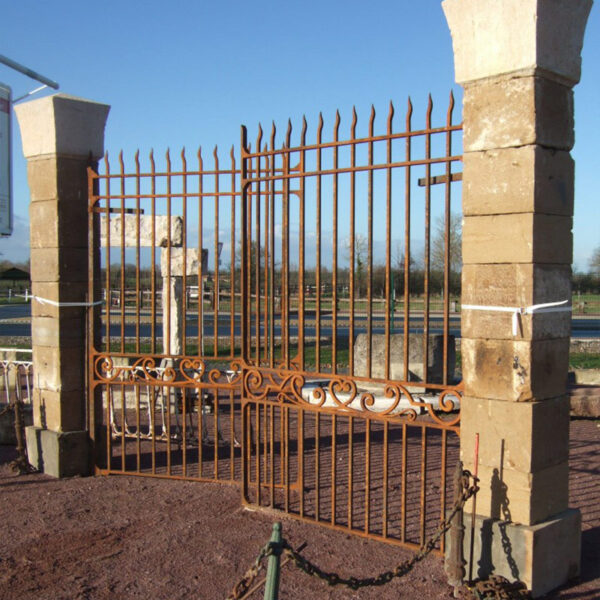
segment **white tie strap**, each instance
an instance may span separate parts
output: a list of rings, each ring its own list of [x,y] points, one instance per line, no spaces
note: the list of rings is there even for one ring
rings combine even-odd
[[[512,333],[514,337],[518,334],[520,321],[522,315],[538,313],[563,312],[568,312],[572,311],[572,306],[567,306],[569,299],[563,301],[538,304],[527,307],[507,307],[497,306],[475,305],[462,305],[461,309],[512,313]]]
[[[104,300],[97,301],[93,302],[59,302],[38,296],[26,293],[23,297],[24,297],[26,301],[30,299],[35,300],[41,304],[54,306],[57,307],[90,307],[100,305],[104,303]]]

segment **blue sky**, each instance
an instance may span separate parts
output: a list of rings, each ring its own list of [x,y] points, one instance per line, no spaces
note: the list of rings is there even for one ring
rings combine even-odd
[[[450,35],[439,0],[302,1],[174,1],[168,4],[153,0],[92,3],[78,1],[1,1],[0,52],[60,83],[60,91],[111,105],[104,144],[113,157],[122,148],[127,159],[138,147],[145,156],[152,147],[159,156],[169,147],[178,154],[184,145],[193,155],[200,144],[209,152],[217,144],[224,155],[240,140],[240,124],[247,124],[252,140],[258,122],[284,129],[288,118],[299,125],[303,114],[314,125],[321,110],[327,123],[331,123],[338,108],[348,128],[353,104],[365,120],[373,103],[384,121],[389,101],[393,100],[399,116],[403,113],[408,95],[423,113],[429,92],[444,116],[449,92],[454,91],[460,111],[461,89],[455,85]],[[575,266],[584,270],[594,248],[600,244],[600,214],[597,190],[600,161],[595,143],[600,133],[600,6],[592,8],[584,43],[582,81],[575,89],[576,143],[573,154],[576,161]],[[14,161],[15,235],[0,242],[0,250],[7,259],[24,259],[27,249],[28,188],[18,129],[14,127]],[[36,87],[36,83],[0,64],[0,81],[11,86],[16,97]]]

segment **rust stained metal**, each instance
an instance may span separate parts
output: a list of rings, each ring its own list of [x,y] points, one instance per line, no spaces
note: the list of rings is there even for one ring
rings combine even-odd
[[[431,247],[434,185],[443,184],[444,244],[444,290],[449,290],[451,194],[461,156],[452,154],[452,138],[462,127],[452,122],[453,101],[451,97],[444,127],[432,127],[433,102],[429,99],[423,129],[413,128],[413,105],[408,101],[403,131],[394,131],[394,106],[390,103],[384,134],[376,134],[374,108],[366,125],[367,135],[358,135],[358,114],[353,110],[348,138],[341,134],[341,116],[336,113],[329,142],[324,139],[324,120],[319,114],[314,143],[308,141],[308,122],[303,118],[298,145],[293,145],[291,121],[279,147],[274,124],[267,142],[260,126],[253,149],[243,127],[238,152],[231,148],[229,164],[222,167],[216,147],[209,166],[198,151],[196,169],[190,169],[183,150],[175,167],[167,151],[164,168],[157,170],[152,152],[149,157],[150,169],[143,171],[137,152],[133,171],[128,173],[121,153],[117,172],[111,172],[107,154],[102,174],[89,170],[91,299],[105,294],[103,345],[99,309],[90,310],[89,329],[90,427],[94,429],[97,472],[240,483],[245,504],[281,509],[292,516],[376,539],[416,548],[445,513],[460,418],[456,401],[463,389],[449,380],[447,365],[450,321],[448,292],[443,301],[443,376],[434,382],[428,375],[428,335],[431,330]],[[172,319],[178,309],[170,295],[161,299],[160,277],[182,277],[182,317],[192,331],[183,330],[179,352],[170,347]],[[424,224],[423,304],[410,293],[417,279],[411,264],[411,236],[417,214]],[[423,318],[423,382],[408,382],[412,365],[409,330],[416,309]],[[392,363],[393,308],[398,287],[404,343],[400,380]],[[133,244],[122,226],[119,240],[111,240],[110,213],[123,219],[135,214]],[[361,330],[367,333],[366,370],[358,372],[354,339]],[[392,245],[396,231],[403,231],[403,256],[394,261]],[[106,213],[106,248],[99,248],[99,213]],[[383,330],[383,357],[376,356],[373,335]],[[229,264],[225,266],[218,260],[222,242],[228,244]],[[151,242],[142,247],[142,222],[149,223]],[[193,251],[199,256],[194,272],[188,272],[188,261]],[[180,218],[184,232],[179,240],[171,224]],[[439,394],[436,406],[423,399],[427,391]],[[384,238],[383,265],[376,249],[379,236]],[[384,287],[377,288],[374,280],[381,266]],[[164,244],[160,216],[169,223]],[[214,254],[210,262],[204,260],[205,246]],[[164,252],[166,273],[158,269]],[[367,245],[364,251],[357,247],[362,236]]]

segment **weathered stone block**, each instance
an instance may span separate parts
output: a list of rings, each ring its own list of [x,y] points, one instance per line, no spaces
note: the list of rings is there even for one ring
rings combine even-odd
[[[69,204],[74,211],[82,211],[87,215],[87,169],[89,162],[87,157],[83,158],[47,155],[29,159],[27,165],[28,180],[30,189],[31,202],[54,200],[59,204]]]
[[[46,248],[31,248],[30,254],[31,258],[31,278],[32,282],[86,282],[88,270],[88,254],[86,248],[72,249],[74,248],[60,248],[55,251],[51,251]]]
[[[534,212],[557,215],[572,216],[574,195],[574,162],[568,152],[551,150],[537,145],[467,153],[463,157],[463,216]]]
[[[518,264],[471,264],[462,266],[462,304],[478,306],[520,307],[525,308],[539,304],[571,300],[571,269],[569,265]],[[513,339],[511,313],[487,310],[474,310],[464,308],[461,312],[461,333],[464,338],[495,339]],[[563,312],[541,312],[528,315],[521,315],[518,338],[523,340],[561,338],[569,337],[571,329],[571,311]]]
[[[581,69],[581,52],[586,23],[592,4],[591,0],[572,2],[542,2],[534,0],[445,0],[442,4],[452,35],[456,77],[456,81],[461,84],[471,81],[511,73],[531,73],[539,72],[572,85],[579,81]]]
[[[505,468],[501,470],[497,467],[479,466],[480,490],[477,496],[477,511],[481,514],[489,515],[495,518],[503,518],[513,522],[528,525],[539,523],[568,508],[568,462],[566,462],[533,472],[526,472]],[[470,501],[464,508],[469,514],[472,509]],[[465,460],[466,468],[471,469],[470,463]]]
[[[183,217],[160,215],[150,216],[130,214],[124,214],[124,232],[122,226],[123,216],[117,212],[110,215],[110,226],[107,237],[106,215],[101,215],[100,224],[101,245],[105,247],[110,239],[110,247],[122,247],[124,236],[124,247],[152,247],[182,246],[183,240]]]
[[[474,578],[486,579],[493,573],[506,577],[511,581],[520,580],[524,582],[535,598],[540,597],[578,575],[580,570],[581,540],[581,516],[579,510],[569,509],[541,523],[531,526],[527,526],[476,515],[472,573]],[[469,563],[471,540],[471,528],[466,526],[463,549],[463,554],[467,561],[466,572],[469,573]]]
[[[425,381],[424,356],[424,336],[419,334],[409,334],[409,374],[404,374],[404,334],[395,334],[390,336],[389,379],[400,381]],[[368,342],[368,334],[359,334],[356,338],[354,346],[354,375],[361,377],[371,377],[385,380],[385,363],[386,343],[384,334],[372,334],[371,364],[370,375],[369,370],[367,346]],[[430,335],[429,339],[427,363],[427,383],[443,383],[443,335]],[[449,335],[447,361],[447,368],[448,382],[453,382],[456,357],[455,352],[454,337]]]
[[[55,249],[59,247],[78,249],[84,249],[88,247],[87,213],[83,201],[81,206],[73,207],[66,203],[58,203],[51,200],[31,203],[29,208],[30,214],[30,242],[32,248],[42,248]]]
[[[28,158],[54,154],[87,158],[91,154],[96,160],[104,154],[104,129],[110,106],[63,94],[56,94],[17,105],[15,109],[21,131],[24,156]]]
[[[161,253],[161,275],[164,277],[182,277],[184,274],[184,261],[185,263],[185,272],[186,276],[197,276],[200,269],[200,251],[196,248],[187,248],[184,258],[183,248],[170,248],[172,249],[165,248]],[[202,271],[206,274],[208,270],[208,250],[202,249]]]
[[[489,215],[485,216],[470,216],[463,219],[462,243],[463,264],[523,263],[572,264],[572,218],[568,217],[527,213],[523,214]]]
[[[32,343],[36,345],[47,346],[63,347],[85,346],[85,326],[86,322],[85,317],[85,308],[79,308],[79,316],[75,317],[32,317]]]
[[[463,145],[465,152],[472,152],[537,144],[550,148],[569,151],[574,145],[573,120],[573,92],[569,87],[540,77],[507,77],[481,81],[465,86],[463,109],[464,122]]]
[[[166,354],[182,355],[183,351],[183,328],[185,325],[183,311],[183,284],[182,277],[163,277],[162,299],[163,317],[163,342]]]
[[[34,395],[34,404],[39,412],[39,419],[35,422],[45,429],[56,431],[77,431],[85,428],[85,407],[86,403],[85,392],[77,390],[73,391],[57,391],[40,388],[36,388]]]
[[[492,468],[517,470],[523,472],[535,472],[567,461],[569,450],[569,399],[565,396],[538,402],[518,403],[507,401],[464,396],[461,400],[461,428],[470,434],[461,437],[461,452],[463,460],[472,462],[475,444],[475,432],[480,434],[479,457],[479,464]]]
[[[36,387],[52,391],[80,391],[84,389],[85,373],[85,350],[84,346],[76,347],[46,347],[33,345],[33,360],[35,367],[35,381]]]
[[[90,464],[88,435],[86,431],[59,432],[51,431],[37,427],[27,427],[26,432],[27,448],[30,464],[44,473],[57,478],[90,474]]]
[[[566,394],[569,353],[569,338],[560,339],[528,341],[516,340],[491,340],[462,338],[461,349],[465,394],[469,396],[522,402],[554,398]]]

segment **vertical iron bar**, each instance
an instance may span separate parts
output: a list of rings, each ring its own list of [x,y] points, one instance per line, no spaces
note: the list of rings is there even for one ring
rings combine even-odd
[[[171,286],[175,284],[172,280],[172,208],[171,203],[172,199],[171,192],[171,165],[170,152],[167,148],[166,157],[166,164],[167,168],[166,177],[166,182],[167,186],[166,193],[167,219],[167,247],[166,251],[167,259],[167,271],[166,275],[167,285],[167,292],[166,305],[164,296],[162,301],[163,315],[163,333],[165,330],[165,320],[166,322],[166,348],[163,348],[163,354],[171,355],[173,349],[171,346],[171,338],[172,328],[171,317],[173,308],[171,294]],[[160,269],[163,281],[163,295],[165,292],[165,287],[164,283],[165,275]],[[170,459],[170,448],[169,446],[168,458]],[[166,307],[166,316],[165,313],[165,305]],[[170,439],[170,431],[169,433],[169,441]]]
[[[366,419],[365,428],[365,533],[369,535],[370,529],[370,495],[371,473],[371,423],[370,419]]]
[[[200,147],[197,152],[198,166],[198,254],[199,258],[198,265],[198,348],[198,356],[204,357],[205,353],[204,342],[204,276],[205,276],[203,264],[204,265],[203,232],[203,161]],[[199,455],[201,456],[201,443]],[[234,252],[233,246],[231,252]]]
[[[383,481],[382,485],[383,495],[382,528],[382,533],[384,538],[388,538],[388,460],[389,438],[389,421],[385,420],[384,425],[383,454]]]
[[[321,292],[321,238],[322,234],[321,219],[321,194],[322,178],[321,171],[322,151],[321,146],[324,121],[320,112],[317,133],[317,138],[316,143],[317,147],[316,162],[316,170],[317,174],[316,181],[316,250],[316,265],[315,284],[316,288],[315,292],[316,296],[316,329],[315,368],[316,372],[321,372]]]
[[[421,432],[421,511],[420,534],[420,544],[424,544],[425,538],[426,510],[427,504],[426,499],[427,455],[427,427],[422,425]]]
[[[126,283],[125,278],[125,247],[126,243],[125,234],[125,181],[123,155],[122,149],[119,154],[119,163],[120,171],[119,175],[121,200],[120,205],[121,226],[120,247],[120,289],[119,298],[120,302],[121,338],[120,343],[121,353],[125,353],[125,287]]]
[[[262,129],[259,128],[256,144],[256,149],[257,155],[255,160],[256,196],[255,223],[256,233],[255,252],[254,250],[255,262],[254,276],[255,280],[255,342],[256,364],[260,366],[261,352],[261,337],[260,333],[261,319],[261,264],[261,197],[261,159]]]
[[[385,296],[386,300],[385,311],[386,315],[385,322],[385,359],[384,376],[386,380],[390,380],[390,346],[391,342],[390,337],[393,324],[390,322],[393,311],[392,305],[394,293],[391,288],[391,234],[392,212],[392,169],[388,168],[386,172],[386,255],[385,278]],[[387,124],[386,157],[388,165],[392,163],[392,124],[394,113],[394,108],[392,103],[390,102]],[[384,531],[388,527],[384,520]]]
[[[402,425],[402,443],[401,466],[401,530],[400,539],[403,544],[406,540],[406,514],[407,506],[406,502],[407,496],[407,491],[406,487],[407,479],[407,426],[404,422]]]
[[[403,379],[408,382],[409,372],[409,339],[410,317],[410,252],[411,208],[410,204],[411,200],[411,177],[410,166],[405,167],[405,244],[404,267],[404,341],[403,348],[404,352],[403,361]],[[409,134],[411,129],[412,104],[409,97],[406,118],[406,127],[405,158],[408,163],[411,159],[411,137]]]
[[[304,149],[300,153],[300,162],[299,167],[300,171],[299,212],[299,270],[298,285],[299,289],[298,310],[298,357],[300,370],[304,372],[305,366],[305,343],[304,339],[305,335],[305,175],[304,177],[306,152]],[[303,149],[306,144],[306,134],[307,124],[306,119],[304,116],[300,144]]]
[[[334,143],[336,143],[333,148],[333,237],[332,260],[332,347],[331,371],[334,375],[337,371],[337,322],[338,300],[337,290],[338,262],[338,148],[337,144],[339,131],[340,119],[339,111],[336,111],[336,118],[334,126]]]
[[[429,160],[431,157],[431,118],[433,105],[431,95],[429,95],[426,119],[425,152],[426,163],[425,168],[425,229],[424,252],[424,279],[423,334],[423,380],[428,381],[429,352],[428,354],[429,342],[430,304],[430,245],[431,231],[430,227],[431,219],[431,214],[430,210],[431,202],[431,166]]]
[[[237,192],[236,189],[236,166],[234,149],[232,145],[230,156],[231,162],[231,193],[230,238],[230,331],[230,356],[232,359],[235,355],[235,308],[236,304],[235,295],[235,251],[236,199]]]
[[[336,477],[337,435],[337,418],[335,414],[332,415],[331,436],[331,523],[334,527],[336,524],[336,498],[337,484]]]
[[[187,202],[188,198],[187,185],[187,164],[184,147],[181,152],[182,172],[182,250],[183,254],[182,277],[182,329],[181,354],[187,355],[187,340],[186,329],[188,309],[187,262],[188,249],[187,244]],[[185,398],[185,390],[182,389],[182,393]],[[184,447],[184,461],[185,459],[185,445]]]
[[[354,422],[354,418],[350,415],[348,425],[348,518],[348,528],[353,529],[353,475],[354,471],[353,467],[354,453],[353,440]]]
[[[451,209],[451,162],[446,160],[445,207],[445,252],[444,275],[444,320],[443,333],[444,337],[443,344],[443,384],[447,386],[448,380],[448,362],[447,358],[449,329],[450,275],[450,254],[451,250],[450,241]],[[452,125],[452,117],[454,105],[454,98],[451,92],[447,114],[446,153],[447,158],[451,156],[452,148],[452,134],[450,129]]]
[[[219,227],[220,183],[219,162],[217,145],[213,152],[215,173],[214,178],[214,191],[215,195],[214,214],[214,263],[213,286],[213,356],[218,358],[218,326],[219,316],[220,294],[219,249]]]
[[[354,374],[354,336],[355,290],[355,222],[356,200],[356,190],[355,186],[356,180],[355,168],[356,164],[356,143],[351,143],[350,203],[350,229],[349,252],[350,256],[349,273],[349,363],[350,376]],[[351,139],[353,142],[356,138],[357,113],[354,106],[351,127]]]
[[[367,237],[368,243],[367,288],[367,375],[370,379],[372,375],[372,346],[373,324],[373,300],[372,295],[373,273],[373,190],[374,186],[373,163],[373,158],[374,142],[373,144],[375,112],[374,106],[372,106],[369,124],[368,165],[369,163],[368,178],[368,200]]]
[[[136,176],[135,192],[136,198],[136,288],[136,334],[135,349],[136,353],[140,354],[140,338],[141,312],[143,301],[141,298],[142,291],[140,279],[141,265],[141,242],[140,238],[141,218],[141,209],[140,202],[141,184],[139,154],[139,149],[135,154]],[[138,392],[140,388],[136,388]],[[139,442],[139,434],[138,439]]]
[[[149,158],[151,166],[151,353],[156,355],[156,340],[157,336],[156,325],[156,175],[153,151],[151,151]]]
[[[242,126],[241,131],[241,239],[241,259],[240,263],[241,285],[241,344],[242,348],[241,355],[242,360],[247,360],[249,357],[248,345],[249,341],[248,322],[247,323],[248,313],[247,304],[245,300],[248,294],[248,283],[246,275],[247,247],[247,213],[248,191],[249,181],[248,183],[247,131],[245,126]]]

